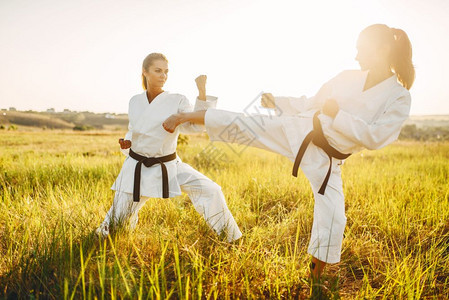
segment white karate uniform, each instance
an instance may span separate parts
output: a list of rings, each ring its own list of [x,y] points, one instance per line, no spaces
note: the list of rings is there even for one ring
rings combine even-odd
[[[172,114],[192,111],[192,107],[185,96],[178,94],[172,94],[165,91],[148,103],[146,92],[132,97],[129,104],[129,129],[124,140],[131,140],[131,149],[135,152],[146,157],[159,157],[168,155],[176,151],[179,132],[188,133],[204,131],[204,126],[186,123],[178,127],[174,133],[168,133],[161,124]],[[205,219],[209,226],[214,229],[217,234],[226,233],[229,242],[238,239],[242,235],[231,213],[228,208],[220,186],[185,163],[184,164],[178,156],[175,160],[164,163],[167,169],[169,184],[169,197],[180,196],[182,191],[187,193],[195,208]],[[162,197],[162,172],[159,164],[149,167],[142,166],[141,172],[140,189],[141,197],[139,202],[133,202],[134,173],[137,161],[129,156],[125,160],[121,170],[112,187],[116,192],[113,204],[97,232],[103,235],[108,235],[110,221],[119,222],[130,218],[130,228],[137,226],[138,212],[148,199]],[[217,98],[208,95],[206,101],[197,99],[194,110],[204,110],[211,107],[215,107]],[[128,149],[123,153],[128,156]]]
[[[322,114],[319,115],[324,134],[330,145],[342,153],[354,153],[364,149],[378,149],[387,145],[397,139],[402,125],[409,115],[411,100],[409,91],[399,84],[395,75],[367,90],[363,91],[368,71],[351,70],[342,72],[325,84],[313,98],[275,97],[277,116],[249,115],[213,109],[208,109],[205,116],[205,124],[208,135],[212,141],[220,141],[247,145],[279,153],[294,161],[305,136],[313,129],[312,119],[315,112],[321,109],[325,100],[333,98],[338,102],[340,110],[334,119]],[[332,170],[324,196],[318,193],[329,167],[329,156],[320,148],[310,143],[301,162],[300,166],[310,183],[315,197],[314,218],[308,252],[319,260],[329,263],[340,262],[341,248],[346,220],[340,166],[343,160],[332,159]]]

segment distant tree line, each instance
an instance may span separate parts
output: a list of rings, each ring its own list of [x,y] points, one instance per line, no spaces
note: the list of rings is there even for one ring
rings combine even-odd
[[[419,127],[413,124],[403,126],[402,130],[399,137],[400,140],[408,140],[429,141],[449,141],[449,127]]]
[[[15,124],[20,126],[37,127],[44,129],[71,129],[81,131],[96,129],[112,128],[121,129],[126,129],[128,124],[128,119],[126,115],[99,114],[88,112],[75,112],[67,111],[59,113],[49,112],[39,112],[29,111],[25,112],[13,111],[10,111],[0,114],[0,125],[4,126],[0,129],[6,129],[6,126]]]

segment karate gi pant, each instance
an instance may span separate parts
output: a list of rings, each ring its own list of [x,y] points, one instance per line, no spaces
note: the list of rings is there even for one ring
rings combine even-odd
[[[250,146],[278,153],[294,161],[303,139],[313,129],[312,117],[282,116],[249,116],[239,113],[213,109],[208,109],[205,116],[205,126],[211,141],[219,141]],[[326,153],[320,148],[310,143],[301,162],[300,166],[310,183],[313,191],[315,203],[312,231],[308,248],[308,253],[320,260],[327,263],[336,263],[340,261],[343,236],[346,220],[340,167],[342,160],[333,159],[332,171],[324,196],[318,193],[329,167],[329,159]]]
[[[237,224],[228,208],[220,186],[201,173],[194,169],[188,164],[179,161],[177,164],[177,179],[182,191],[187,194],[198,213],[203,216],[209,226],[218,234],[225,234],[229,243],[243,236]],[[140,202],[133,202],[133,194],[119,191],[116,191],[113,204],[106,215],[105,219],[101,225],[97,230],[98,234],[107,235],[109,232],[109,226],[111,222],[118,224],[127,222],[131,230],[136,227],[138,220],[138,212],[149,198],[141,195]],[[168,201],[164,199],[158,199],[158,201]]]

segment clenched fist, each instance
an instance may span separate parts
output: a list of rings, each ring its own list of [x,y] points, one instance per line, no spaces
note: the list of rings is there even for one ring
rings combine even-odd
[[[263,95],[262,93],[261,103],[262,107],[267,108],[275,108],[275,100],[274,96],[270,93],[264,93]]]
[[[198,90],[198,99],[203,101],[206,100],[206,86],[207,76],[205,75],[199,75],[195,80]]]
[[[334,99],[327,99],[324,104],[322,109],[322,113],[331,117],[331,118],[335,118],[339,110],[339,106],[336,100]]]
[[[127,149],[131,147],[131,141],[129,140],[125,140],[122,138],[118,140],[120,141],[119,142],[121,149]]]
[[[205,90],[206,85],[207,77],[206,75],[199,75],[195,80],[197,87],[199,91],[204,90]]]

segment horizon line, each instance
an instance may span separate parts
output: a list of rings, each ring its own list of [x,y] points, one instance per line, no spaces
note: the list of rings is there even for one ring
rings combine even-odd
[[[65,112],[80,113],[84,112],[98,114],[109,114],[122,115],[126,115],[129,113],[125,112],[102,112],[86,110],[81,111],[68,109],[68,108],[61,110],[57,111],[57,110],[53,108],[49,108],[45,110],[39,110],[41,111],[31,109],[25,110],[20,110],[13,107],[8,107],[10,108],[0,108],[1,113],[2,112],[24,112],[45,113],[63,113]],[[410,114],[409,117],[429,117],[436,116],[434,117],[441,116],[449,116],[449,112],[445,113],[439,114],[432,113],[426,114]],[[49,110],[53,110],[54,111],[49,111]],[[15,110],[10,110],[13,109]]]

